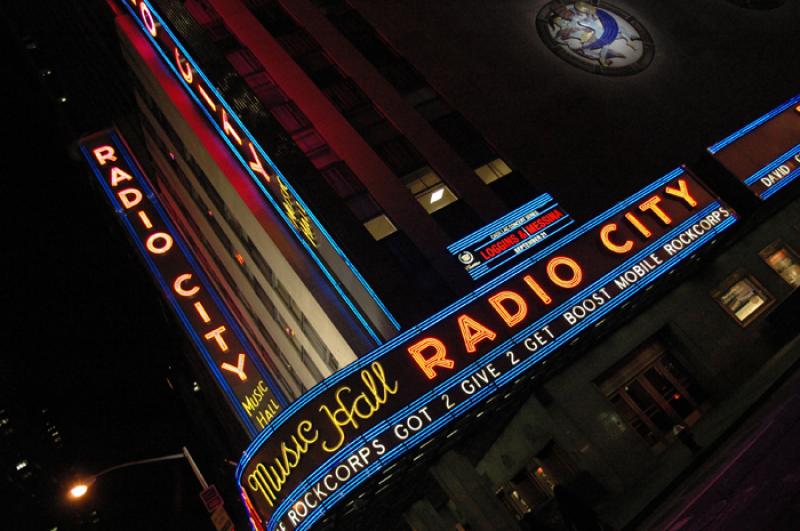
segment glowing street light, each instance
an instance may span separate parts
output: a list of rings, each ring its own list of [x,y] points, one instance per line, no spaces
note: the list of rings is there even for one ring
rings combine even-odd
[[[78,484],[70,489],[70,496],[74,498],[79,498],[86,494],[88,490],[89,486],[85,484]]]
[[[186,459],[203,489],[207,489],[208,485],[186,447],[183,447],[181,453],[167,455],[154,458],[145,459],[122,463],[105,469],[87,478],[84,478],[70,488],[69,493],[70,497],[74,499],[80,498],[86,495],[89,489],[95,482],[97,478],[105,474],[119,469],[124,468],[157,462],[179,459]]]

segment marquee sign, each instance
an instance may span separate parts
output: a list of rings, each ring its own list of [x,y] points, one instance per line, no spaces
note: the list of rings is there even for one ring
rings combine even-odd
[[[266,153],[178,39],[149,0],[120,1],[134,18],[145,36],[184,90],[192,99],[247,174],[251,178],[321,270],[334,289],[377,345],[383,342],[382,337],[392,336],[401,327],[365,280]]]
[[[463,414],[470,411],[552,353],[697,250],[736,221],[735,214],[704,188],[685,168],[679,168],[516,265],[468,295],[318,384],[278,416],[251,444],[239,464],[236,477],[254,522],[271,530],[307,529],[360,484]]]
[[[448,251],[458,259],[472,279],[478,279],[490,273],[495,273],[517,262],[533,248],[572,224],[573,220],[569,216],[553,199],[549,194],[543,194],[486,226],[448,246]]]
[[[191,252],[163,209],[121,137],[112,129],[81,139],[80,146],[82,152],[116,212],[145,260],[153,276],[233,409],[252,438],[267,425],[287,404],[255,352],[197,263]]]
[[[766,200],[800,176],[800,94],[707,149],[709,153],[756,195],[762,200]]]

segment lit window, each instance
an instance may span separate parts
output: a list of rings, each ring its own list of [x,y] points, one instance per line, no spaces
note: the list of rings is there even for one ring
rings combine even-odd
[[[382,214],[363,223],[365,227],[376,241],[384,238],[397,231],[397,229],[391,221],[385,214]]]
[[[733,317],[740,325],[745,326],[749,324],[769,306],[773,300],[767,291],[752,277],[739,273],[735,273],[727,278],[719,289],[715,290],[712,295],[727,313]]]
[[[764,249],[759,253],[763,260],[791,286],[796,287],[800,286],[800,260],[795,252],[781,241],[776,241]]]
[[[486,164],[475,169],[475,173],[480,177],[485,184],[489,184],[512,172],[511,168],[501,159],[498,158]]]
[[[457,199],[456,195],[443,183],[439,177],[431,168],[427,166],[407,176],[404,180],[408,189],[428,213],[432,213],[456,201]]]

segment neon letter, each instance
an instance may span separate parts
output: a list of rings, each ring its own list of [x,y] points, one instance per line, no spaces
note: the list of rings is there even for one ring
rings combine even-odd
[[[446,347],[440,340],[430,337],[422,340],[408,347],[408,351],[427,377],[429,379],[433,379],[438,375],[433,368],[438,366],[443,368],[452,369],[455,365],[454,361],[446,357]],[[435,351],[431,356],[427,357],[423,354],[423,350],[431,348]]]
[[[527,314],[527,305],[524,299],[518,293],[511,291],[502,291],[488,298],[489,302],[495,310],[510,328],[523,320]],[[517,308],[515,313],[510,312],[501,302],[509,300],[516,304]]]
[[[181,275],[176,278],[173,284],[173,288],[176,293],[181,296],[186,297],[190,297],[194,295],[199,292],[200,288],[197,286],[192,287],[187,290],[183,286],[184,283],[192,278],[192,273],[186,273]]]
[[[547,293],[530,275],[524,275],[523,280],[534,292],[540,299],[543,303],[547,305],[551,303],[552,301],[551,297]]]
[[[683,179],[678,179],[678,190],[667,186],[664,191],[668,194],[679,198],[685,200],[688,205],[693,208],[697,205],[697,201],[691,196],[688,189],[687,182]]]
[[[178,48],[177,47],[173,49],[177,67],[186,83],[191,84],[193,80],[192,68],[186,61],[182,61]]]
[[[625,217],[645,238],[649,238],[652,234],[641,222],[641,221],[636,218],[632,212],[625,213]]]
[[[549,277],[554,284],[563,288],[572,288],[580,284],[582,277],[582,269],[573,259],[562,256],[551,258],[547,265],[547,272]],[[560,265],[566,265],[572,272],[572,279],[563,279],[556,274],[556,268]]]
[[[145,228],[149,229],[153,228],[153,226],[148,216],[145,211],[142,210],[138,212],[138,215],[140,219],[145,227]]]
[[[230,136],[233,136],[239,145],[242,145],[242,140],[238,133],[234,129],[229,123],[228,116],[227,112],[223,108],[222,113],[223,128],[226,134]]]
[[[642,212],[649,210],[656,214],[659,219],[667,225],[671,224],[672,220],[658,205],[662,198],[656,195],[643,202],[639,207]]]
[[[197,89],[208,105],[213,111],[216,111],[217,109],[216,105],[206,92],[204,88],[199,84],[198,83],[197,88]]]
[[[169,251],[173,244],[173,239],[169,234],[162,232],[158,232],[149,236],[146,241],[146,246],[149,251],[154,254],[163,254]],[[160,240],[161,244],[157,244]]]
[[[223,340],[222,333],[226,330],[225,326],[221,326],[216,329],[211,331],[204,335],[204,338],[208,340],[215,339],[218,345],[223,352],[226,352],[228,349],[227,343]]]
[[[108,145],[104,145],[93,150],[93,153],[97,161],[101,166],[105,165],[106,161],[116,161],[117,159],[114,148]]]
[[[496,333],[465,314],[458,317],[458,323],[467,352],[474,353],[477,349],[476,344],[485,339],[494,340]]]
[[[123,205],[125,209],[129,209],[137,205],[141,202],[142,198],[142,193],[138,189],[134,188],[127,188],[120,191],[117,194]]]
[[[204,323],[209,323],[211,319],[205,309],[203,304],[199,300],[193,305],[197,312],[199,316],[200,316]]]
[[[143,23],[148,30],[152,37],[157,37],[157,30],[155,22],[151,13],[148,6],[143,2],[140,5],[140,12],[142,16]]]
[[[112,167],[110,175],[110,183],[112,187],[116,187],[120,182],[126,181],[133,180],[133,177],[126,172],[117,167]]]
[[[631,240],[627,240],[622,245],[618,245],[612,242],[610,238],[610,233],[617,231],[618,227],[616,223],[610,223],[601,227],[600,236],[602,242],[605,247],[613,252],[620,254],[628,253],[633,246],[634,242]]]
[[[243,369],[245,361],[245,356],[243,352],[238,355],[237,365],[235,366],[225,362],[221,364],[221,368],[235,374],[239,377],[241,381],[246,381],[247,377]]]
[[[249,166],[254,172],[258,173],[263,176],[268,183],[271,179],[264,169],[263,165],[260,160],[256,151],[253,144],[249,142],[249,148],[254,160],[249,162]]]

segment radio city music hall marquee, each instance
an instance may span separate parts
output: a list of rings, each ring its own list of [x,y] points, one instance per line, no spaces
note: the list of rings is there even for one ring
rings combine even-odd
[[[679,168],[498,276],[477,290],[326,379],[282,412],[251,444],[239,464],[237,475],[245,502],[257,527],[272,529],[307,529],[356,487],[462,415],[482,403],[587,328],[697,250],[735,222],[735,214],[704,188],[685,168]]]
[[[275,392],[277,388],[246,338],[222,302],[161,206],[121,137],[112,129],[81,139],[81,150],[116,212],[145,260],[153,276],[235,412],[251,437],[263,429],[285,405],[285,400]]]

